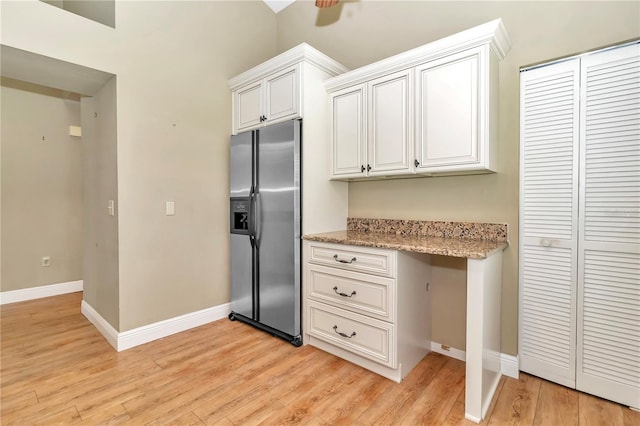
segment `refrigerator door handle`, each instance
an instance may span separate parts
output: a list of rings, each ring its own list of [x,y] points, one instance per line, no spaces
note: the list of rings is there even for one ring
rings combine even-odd
[[[254,211],[255,215],[254,216],[254,236],[258,247],[261,239],[261,198],[259,192],[255,192],[254,197],[255,208]]]
[[[256,247],[256,220],[255,215],[256,211],[255,204],[255,199],[256,195],[254,186],[252,185],[250,189],[249,200],[249,206],[248,229],[250,242],[252,247]]]

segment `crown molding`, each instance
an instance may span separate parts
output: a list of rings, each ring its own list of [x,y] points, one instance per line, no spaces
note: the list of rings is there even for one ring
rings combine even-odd
[[[256,80],[263,78],[272,73],[292,65],[302,62],[307,62],[333,76],[346,72],[349,69],[306,43],[302,43],[277,56],[266,61],[228,80],[228,86],[232,91],[239,87]]]
[[[476,47],[488,45],[499,61],[503,59],[510,48],[511,43],[501,19],[499,18],[489,22],[387,58],[326,80],[325,87],[328,91],[334,91],[399,71],[414,67],[420,64]]]

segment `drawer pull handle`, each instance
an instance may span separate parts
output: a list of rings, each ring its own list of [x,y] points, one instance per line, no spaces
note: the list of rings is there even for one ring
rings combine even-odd
[[[333,254],[335,255],[333,257],[335,261],[342,263],[349,264],[350,264],[357,260],[356,259],[355,257],[352,257],[352,259],[348,261],[347,260],[339,259],[337,254]]]
[[[356,291],[352,291],[350,295],[342,292],[338,292],[338,287],[336,286],[334,286],[333,289],[335,293],[341,296],[345,297],[349,297],[349,298],[355,295],[356,295]]]
[[[350,334],[352,335],[348,335],[342,332],[337,331],[337,325],[334,325],[333,328],[334,331],[341,336],[347,338],[351,338],[357,335],[355,331]]]

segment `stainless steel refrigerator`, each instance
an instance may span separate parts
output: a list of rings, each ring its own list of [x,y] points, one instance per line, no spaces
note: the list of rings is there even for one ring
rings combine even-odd
[[[231,268],[231,320],[240,320],[287,340],[297,346],[301,345],[301,240],[300,178],[301,174],[301,121],[297,119],[232,136],[230,147],[230,246]]]

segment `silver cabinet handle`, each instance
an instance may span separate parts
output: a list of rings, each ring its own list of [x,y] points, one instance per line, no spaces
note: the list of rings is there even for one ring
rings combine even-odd
[[[546,239],[543,239],[541,242],[542,246],[546,247],[550,247],[552,245],[550,240]]]
[[[334,332],[343,337],[347,338],[351,338],[357,335],[355,331],[350,334],[352,335],[348,335],[342,332],[337,331],[337,325],[334,325],[333,328]]]
[[[338,292],[338,287],[336,286],[334,286],[333,289],[335,293],[343,297],[349,297],[349,298],[355,295],[356,295],[356,291],[352,291],[350,295],[342,292]]]
[[[355,257],[352,257],[352,259],[348,261],[347,260],[339,259],[337,254],[333,254],[335,255],[333,257],[335,261],[342,263],[349,264],[350,264],[357,260],[356,259]]]

